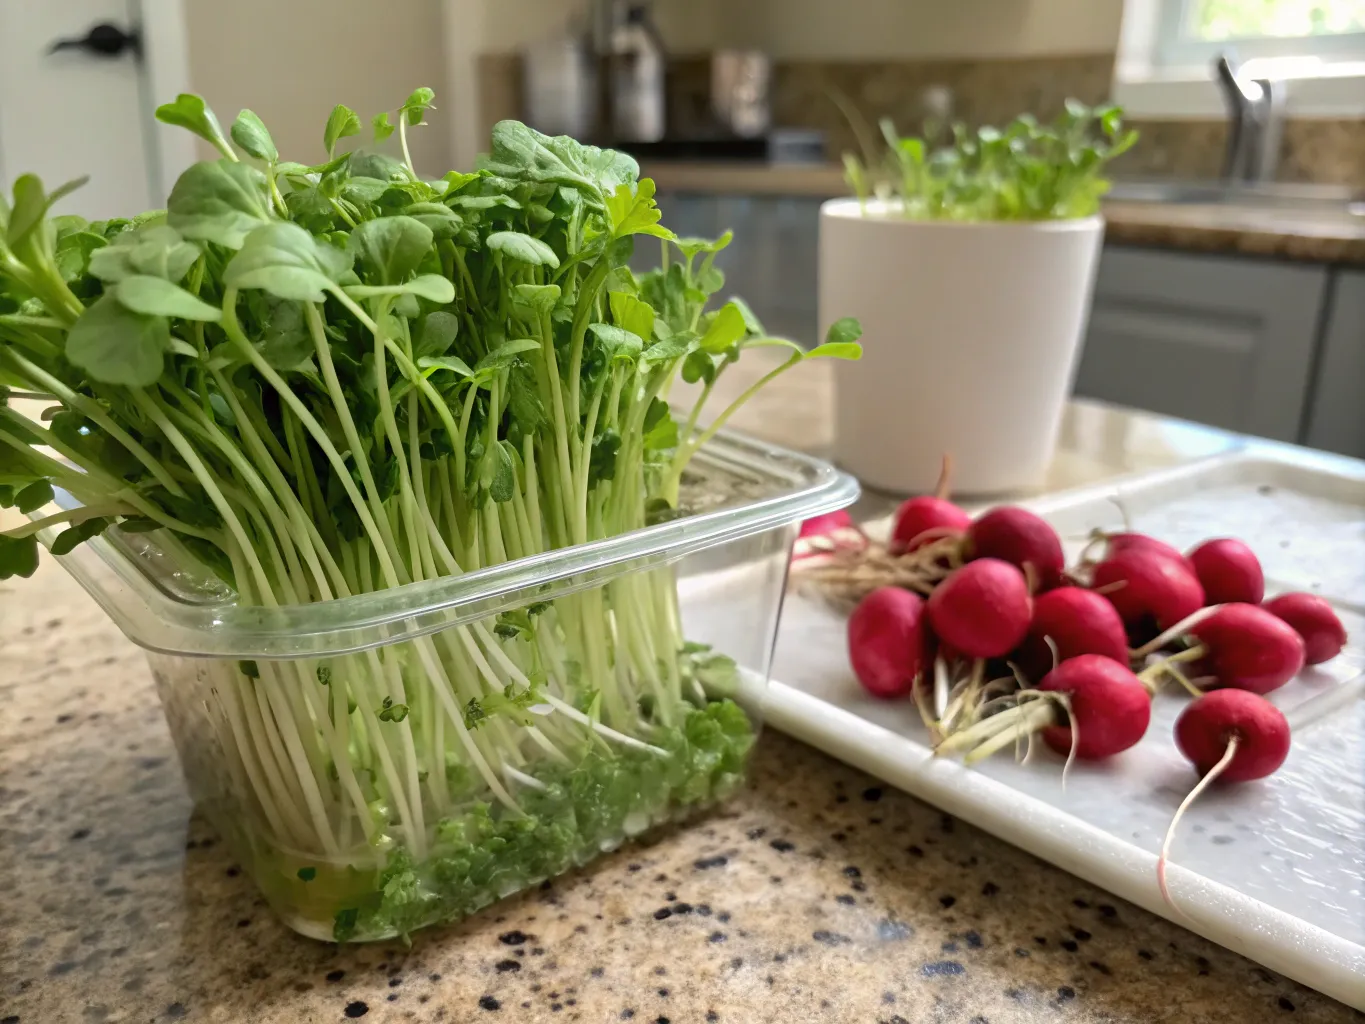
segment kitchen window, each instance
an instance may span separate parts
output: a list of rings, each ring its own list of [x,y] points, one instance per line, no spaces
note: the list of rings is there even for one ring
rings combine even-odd
[[[1233,49],[1241,60],[1261,59],[1272,72],[1276,64],[1283,67],[1286,77],[1302,77],[1292,72],[1335,61],[1365,60],[1365,0],[1162,0],[1155,63],[1165,66],[1204,66],[1224,50]]]
[[[1365,0],[1124,0],[1123,27],[1119,46],[1114,97],[1133,117],[1221,117],[1225,109],[1212,77],[1211,66],[1220,53],[1229,52],[1241,63],[1244,77],[1285,80],[1288,112],[1293,117],[1365,117]]]

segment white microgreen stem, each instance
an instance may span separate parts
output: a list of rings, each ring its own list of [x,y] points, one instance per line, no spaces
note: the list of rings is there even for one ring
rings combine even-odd
[[[1221,758],[1204,776],[1181,802],[1164,836],[1157,864],[1157,874],[1158,886],[1164,902],[1178,914],[1186,916],[1174,901],[1167,882],[1167,867],[1177,827],[1181,819],[1196,799],[1225,772],[1235,758],[1241,738],[1235,733],[1229,736],[1227,746]]]

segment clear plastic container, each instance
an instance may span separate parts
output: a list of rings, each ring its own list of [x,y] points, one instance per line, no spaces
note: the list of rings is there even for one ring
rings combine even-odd
[[[721,435],[701,450],[683,479],[679,516],[630,534],[465,574],[322,603],[273,608],[238,605],[230,587],[188,572],[149,535],[108,534],[59,559],[148,656],[191,792],[280,916],[298,932],[321,939],[376,940],[461,916],[612,849],[651,826],[711,804],[739,786],[758,727],[792,544],[800,520],[845,506],[857,497],[857,483],[818,461],[733,435]]]

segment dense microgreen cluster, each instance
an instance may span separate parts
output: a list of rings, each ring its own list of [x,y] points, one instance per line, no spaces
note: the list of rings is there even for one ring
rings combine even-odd
[[[768,335],[742,301],[711,302],[725,283],[714,257],[731,239],[681,239],[661,225],[653,187],[628,156],[501,122],[478,169],[425,179],[411,163],[407,137],[433,103],[430,89],[417,89],[400,108],[371,119],[376,145],[396,134],[400,155],[342,147],[363,130],[359,115],[339,105],[327,120],[318,164],[284,161],[261,118],[242,110],[227,134],[200,98],[184,94],[157,115],[208,140],[221,156],[190,167],[173,186],[166,210],[95,223],[49,211],[77,182],[50,192],[28,174],[0,202],[0,506],[16,506],[33,521],[0,534],[0,578],[32,574],[40,540],[58,555],[103,532],[146,533],[166,558],[220,578],[243,604],[267,607],[326,601],[461,573],[633,530],[678,514],[679,481],[689,460],[757,386],[706,422],[701,413],[719,375],[753,346],[786,346],[787,355],[765,380],[811,357],[857,358],[857,324],[841,320],[812,352]],[[718,784],[708,750],[733,772],[750,733],[728,717],[724,741],[694,741],[692,731],[735,686],[733,662],[683,642],[672,577],[657,572],[389,647],[321,662],[258,660],[214,664],[209,716],[231,783],[260,824],[258,845],[315,857],[315,879],[288,871],[295,883],[317,886],[328,867],[369,877],[388,860],[378,899],[337,907],[376,927],[406,928],[404,866],[448,863],[453,825],[486,813],[489,825],[465,846],[509,842],[507,831],[549,829],[571,860],[621,826],[627,806],[651,816],[706,797]],[[638,277],[626,266],[638,235],[662,246],[663,266]],[[676,378],[701,383],[699,402],[675,419],[667,399]],[[10,397],[48,403],[39,420],[22,416]],[[642,781],[654,762],[668,782],[649,797]],[[552,854],[540,868],[506,866],[518,878],[558,869]],[[484,898],[467,894],[441,904],[443,912]]]
[[[887,151],[879,159],[865,153],[866,163],[853,154],[844,154],[846,179],[864,205],[871,196],[890,201],[896,211],[911,219],[980,221],[1051,220],[1093,216],[1110,184],[1103,174],[1106,165],[1137,142],[1137,131],[1123,129],[1121,109],[1115,106],[1091,108],[1069,99],[1063,112],[1052,125],[1042,125],[1030,115],[1021,115],[1003,129],[986,126],[973,130],[959,123],[952,127],[950,140],[936,148],[922,137],[901,137],[888,119],[880,124]]]

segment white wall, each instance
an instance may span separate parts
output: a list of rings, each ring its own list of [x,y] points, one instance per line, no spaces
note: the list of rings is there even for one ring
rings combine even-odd
[[[725,30],[735,44],[760,47],[779,58],[873,59],[1038,56],[1112,52],[1118,46],[1123,0],[845,0],[840,4],[821,0],[737,0],[722,9]]]
[[[448,103],[441,0],[231,0],[227,2],[185,0],[184,11],[189,47],[190,86],[207,98],[226,128],[242,107],[250,108],[264,119],[285,158],[306,162],[323,157],[322,132],[331,108],[341,102],[357,109],[365,125],[375,112],[396,109],[414,88],[425,85],[436,89],[438,107]],[[450,168],[449,122],[433,113],[430,125],[412,132],[411,147],[418,170],[441,173]]]
[[[485,52],[508,52],[536,39],[563,32],[567,27],[587,25],[587,0],[481,0],[484,11]],[[724,42],[723,35],[726,29],[724,11],[750,2],[750,0],[730,0],[725,5],[717,0],[654,0],[653,10],[660,32],[669,48],[680,53],[695,52],[710,49]]]

